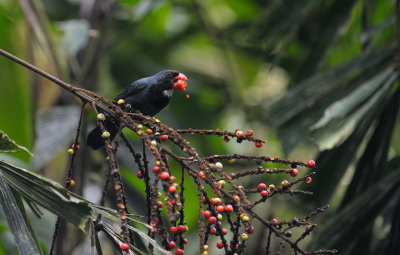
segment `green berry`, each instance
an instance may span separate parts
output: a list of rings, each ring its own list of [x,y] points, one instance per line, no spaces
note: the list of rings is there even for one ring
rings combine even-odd
[[[97,119],[100,121],[104,121],[105,119],[105,115],[103,113],[99,113],[97,116]]]
[[[103,138],[109,138],[110,137],[110,133],[108,131],[104,131],[102,135]]]

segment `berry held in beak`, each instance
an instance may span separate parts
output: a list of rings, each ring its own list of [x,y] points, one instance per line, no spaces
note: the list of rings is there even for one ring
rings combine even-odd
[[[174,78],[175,83],[173,84],[173,88],[177,90],[185,91],[186,90],[187,82],[186,84],[187,78],[184,74],[180,73]]]

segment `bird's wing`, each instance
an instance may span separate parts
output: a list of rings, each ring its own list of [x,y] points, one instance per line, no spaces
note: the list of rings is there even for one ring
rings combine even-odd
[[[148,83],[145,78],[141,79],[140,79],[134,82],[117,96],[115,99],[115,100],[124,99],[128,97],[134,96],[144,89],[148,84]]]

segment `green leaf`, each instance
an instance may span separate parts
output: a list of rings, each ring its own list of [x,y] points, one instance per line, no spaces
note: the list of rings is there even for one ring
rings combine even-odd
[[[34,202],[40,205],[46,209],[56,214],[66,220],[77,226],[83,230],[86,223],[91,215],[91,209],[88,202],[73,193],[69,192],[59,184],[51,180],[24,169],[11,165],[3,161],[0,161],[0,169],[3,173],[7,183],[26,199]]]
[[[354,6],[357,0],[338,0],[333,2],[325,16],[325,18],[321,25],[322,28],[316,39],[311,47],[312,49],[309,54],[305,62],[302,64],[297,76],[297,80],[301,81],[313,74],[320,69],[324,61],[329,49],[335,41],[339,34],[339,32],[342,27],[350,17]]]
[[[11,62],[3,57],[0,57],[0,72],[2,93],[0,93],[0,129],[14,139],[17,143],[26,147],[32,149],[34,135],[32,117],[33,105],[32,107],[33,92],[32,88],[28,81],[31,73],[24,68]],[[28,53],[27,49],[29,48],[28,43],[33,40],[28,39],[27,23],[23,17],[22,13],[16,4],[2,2],[0,7],[5,13],[5,15],[0,15],[0,29],[2,32],[2,36],[0,36],[0,47],[14,53],[23,59],[27,59]],[[29,154],[21,153],[14,156],[22,159],[26,162],[29,162],[30,158]],[[15,39],[19,33],[18,40]]]
[[[0,203],[9,226],[11,230],[14,235],[17,247],[20,254],[41,254],[40,248],[35,241],[22,213],[19,208],[9,187],[6,181],[2,172],[0,170]]]
[[[10,137],[1,130],[0,131],[0,152],[15,152],[24,151],[28,153],[32,156],[34,155],[28,150],[28,149],[23,146],[17,144],[16,142],[9,138]]]

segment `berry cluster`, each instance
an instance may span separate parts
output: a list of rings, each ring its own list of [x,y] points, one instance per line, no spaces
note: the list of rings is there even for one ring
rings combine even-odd
[[[131,143],[123,134],[119,134],[131,152],[137,167],[137,177],[145,182],[146,192],[147,223],[151,226],[148,234],[150,238],[160,240],[160,245],[171,254],[184,254],[185,245],[189,242],[187,238],[188,229],[185,217],[185,172],[197,186],[199,201],[199,223],[198,232],[200,239],[200,254],[207,255],[209,251],[209,244],[214,243],[217,249],[223,249],[225,254],[244,254],[247,240],[255,230],[252,222],[257,219],[269,233],[265,250],[273,252],[270,243],[273,237],[290,246],[295,253],[305,254],[306,253],[298,244],[316,227],[308,221],[312,216],[325,210],[325,206],[300,219],[294,218],[290,220],[264,219],[253,210],[254,207],[266,203],[274,196],[286,193],[293,195],[300,194],[310,194],[310,192],[295,189],[294,186],[301,182],[310,183],[314,173],[306,170],[315,168],[316,164],[311,160],[306,163],[267,156],[255,156],[238,154],[224,155],[201,156],[182,135],[213,135],[222,137],[223,141],[228,142],[235,138],[238,143],[246,141],[254,144],[257,148],[261,148],[265,141],[254,136],[254,132],[250,130],[243,131],[237,128],[234,132],[215,130],[197,130],[193,129],[175,130],[162,123],[157,119],[137,113],[126,113],[120,107],[124,102],[115,103],[103,98],[95,98],[109,105],[111,109],[104,112],[98,112],[98,106],[94,101],[92,105],[97,114],[97,119],[106,145],[107,159],[110,169],[100,205],[104,204],[109,183],[113,182],[117,200],[116,204],[120,215],[121,229],[120,236],[120,250],[126,252],[135,247],[129,227],[127,203],[116,160],[116,145],[111,144],[110,135],[103,123],[106,118],[117,119],[119,124],[135,132],[142,141],[143,149],[141,153],[135,151]],[[240,178],[253,175],[264,176],[269,174],[286,174],[289,178],[282,178],[279,185],[259,183],[256,189],[240,185]],[[256,169],[237,171],[238,167],[224,167],[225,162],[234,166],[237,161],[245,161],[255,165]],[[291,228],[306,227],[303,233],[293,241]],[[171,159],[180,165],[181,171],[179,179],[173,174],[178,171],[171,168]],[[335,250],[314,250],[312,254],[333,254]],[[68,150],[72,157],[80,146],[75,146]],[[155,163],[150,163],[146,151],[149,151]],[[268,164],[283,166],[282,168],[266,168]],[[168,148],[173,147],[180,150],[179,155]],[[110,231],[109,229],[99,227],[95,230]],[[253,193],[260,193],[258,197],[248,196]],[[68,185],[73,186],[74,182],[71,180]],[[148,249],[152,253],[153,245]]]

